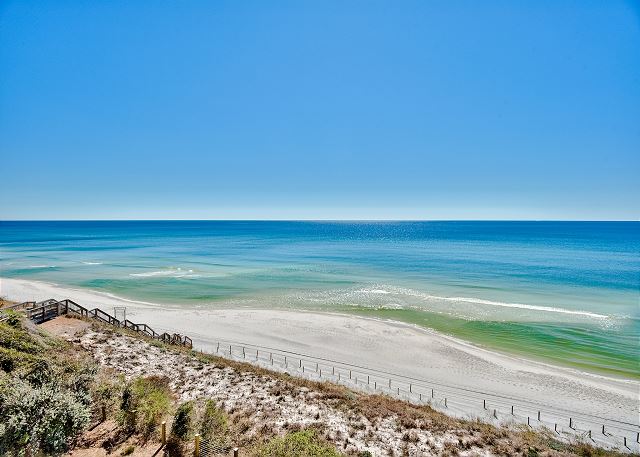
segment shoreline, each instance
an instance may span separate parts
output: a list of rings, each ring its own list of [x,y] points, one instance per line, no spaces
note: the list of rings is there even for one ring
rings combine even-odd
[[[155,328],[189,335],[198,348],[211,350],[215,340],[240,341],[258,346],[278,348],[369,367],[459,388],[472,388],[503,396],[511,396],[530,402],[636,424],[638,420],[638,398],[640,382],[590,373],[493,351],[429,329],[406,323],[345,314],[253,309],[199,309],[174,307],[125,299],[106,293],[64,287],[48,283],[18,279],[0,278],[0,294],[16,301],[69,298],[81,304],[111,312],[114,306],[126,306],[128,319],[147,323]]]

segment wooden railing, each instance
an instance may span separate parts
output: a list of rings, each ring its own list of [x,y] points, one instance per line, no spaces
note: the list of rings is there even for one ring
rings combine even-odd
[[[53,299],[49,299],[39,302],[29,301],[3,308],[2,311],[11,310],[24,313],[27,318],[38,324],[45,322],[59,316],[66,314],[74,314],[82,317],[95,319],[110,325],[131,330],[170,344],[191,347],[193,346],[191,338],[180,334],[158,333],[146,324],[137,324],[127,319],[122,321],[98,308],[89,309],[78,304],[71,300],[67,299],[58,301]]]

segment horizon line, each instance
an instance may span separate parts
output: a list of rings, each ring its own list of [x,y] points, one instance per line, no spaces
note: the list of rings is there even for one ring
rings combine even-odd
[[[111,219],[89,219],[0,219],[0,223],[5,222],[355,222],[465,222],[640,222],[640,219],[382,219],[331,219],[333,218],[319,219],[304,218],[298,219],[239,219],[174,219],[170,218],[136,219],[115,218]]]

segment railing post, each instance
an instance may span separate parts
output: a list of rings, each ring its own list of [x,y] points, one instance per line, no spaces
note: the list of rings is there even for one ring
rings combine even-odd
[[[200,434],[196,434],[195,436],[194,449],[194,457],[200,457]]]
[[[166,444],[166,421],[163,421],[161,424],[161,444],[164,445]]]
[[[234,457],[238,457],[239,455],[239,451],[237,447],[236,446],[233,450],[233,455]]]

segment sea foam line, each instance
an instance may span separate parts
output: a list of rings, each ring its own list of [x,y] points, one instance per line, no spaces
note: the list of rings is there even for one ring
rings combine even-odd
[[[183,270],[180,268],[173,269],[154,271],[150,272],[136,273],[132,273],[128,276],[137,277],[174,277],[178,278],[187,277],[197,277],[200,275],[194,275],[191,269],[187,270]]]
[[[607,318],[609,316],[587,311],[574,310],[570,310],[562,308],[532,305],[517,303],[511,303],[497,302],[488,300],[463,297],[434,297],[442,300],[451,301],[458,301],[495,306],[543,311],[574,315],[581,315],[596,318]]]
[[[391,287],[386,289],[379,288],[373,289],[361,289],[357,292],[362,292],[374,294],[387,294],[391,293],[404,294],[430,300],[435,300],[461,303],[459,302],[510,308],[514,308],[573,315],[577,315],[600,319],[607,319],[609,316],[588,311],[574,310],[550,306],[532,305],[520,303],[509,303],[469,297],[445,297],[421,293],[410,289]]]

